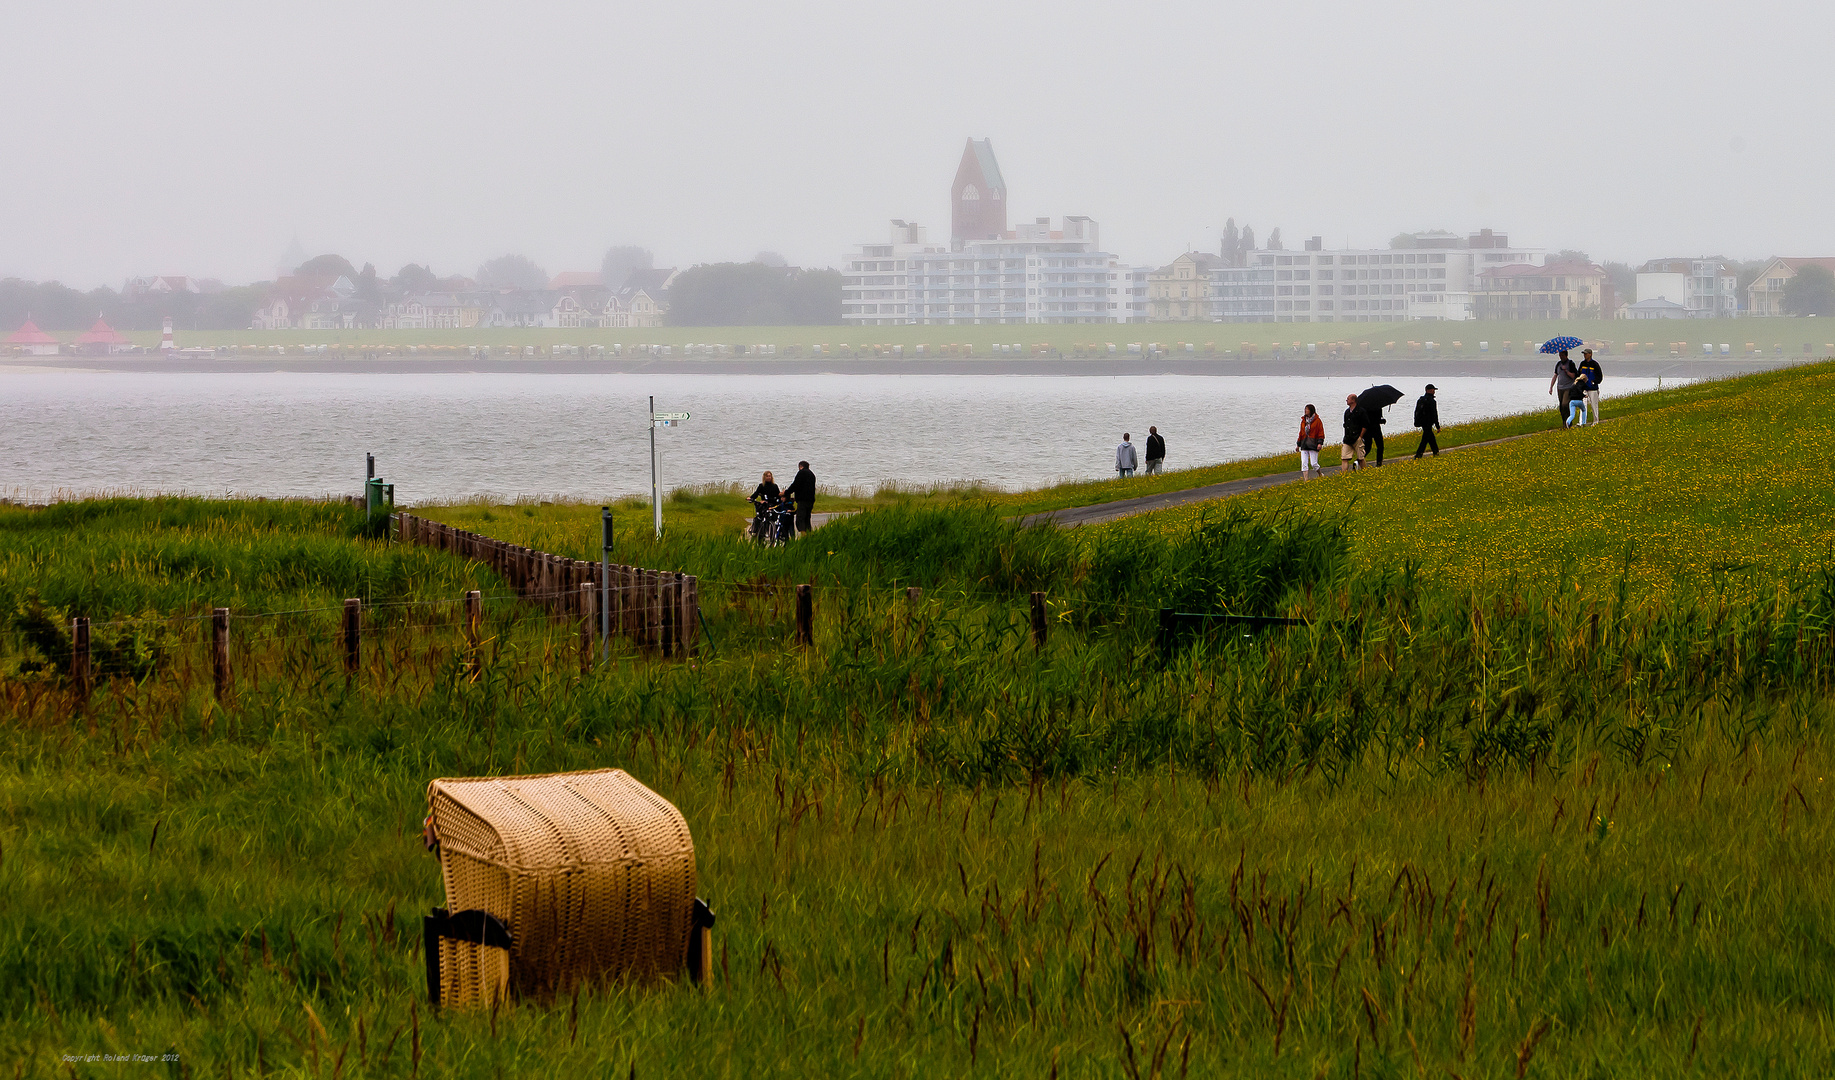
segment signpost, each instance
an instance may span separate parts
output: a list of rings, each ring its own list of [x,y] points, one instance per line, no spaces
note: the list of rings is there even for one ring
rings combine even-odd
[[[649,397],[651,426],[650,437],[652,457],[652,491],[653,521],[655,537],[660,540],[662,535],[662,518],[659,494],[657,471],[657,456],[655,430],[659,427],[674,426],[691,418],[689,412],[675,412],[659,413],[655,411],[654,397]]]

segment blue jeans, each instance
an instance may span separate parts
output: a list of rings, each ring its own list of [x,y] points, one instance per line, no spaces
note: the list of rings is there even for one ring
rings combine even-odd
[[[1130,478],[1133,474],[1135,470],[1132,468],[1122,468],[1118,467],[1118,473],[1121,478]]]
[[[1577,391],[1574,395],[1570,402],[1568,422],[1569,426],[1584,426],[1586,414],[1586,401]]]

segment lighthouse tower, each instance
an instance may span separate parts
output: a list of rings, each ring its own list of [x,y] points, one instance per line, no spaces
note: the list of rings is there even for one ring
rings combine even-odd
[[[174,337],[173,320],[172,316],[166,315],[163,320],[161,343],[159,347],[162,353],[176,349]]]

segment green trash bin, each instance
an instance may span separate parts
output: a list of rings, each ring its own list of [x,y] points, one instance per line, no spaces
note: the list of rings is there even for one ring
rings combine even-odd
[[[371,478],[366,483],[366,516],[371,518],[382,513],[386,513],[385,490],[386,485],[381,478]]]

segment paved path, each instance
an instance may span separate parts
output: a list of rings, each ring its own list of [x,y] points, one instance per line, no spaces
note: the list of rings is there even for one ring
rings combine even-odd
[[[1067,508],[1030,515],[1022,519],[1022,525],[1050,523],[1066,528],[1118,519],[1123,517],[1236,495],[1269,487],[1298,482],[1300,478],[1297,468],[1286,472],[1244,478],[1193,488],[1079,507]],[[1529,437],[1542,432],[1524,434],[1442,448],[1443,453],[1495,445]],[[1414,463],[1410,457],[1389,458],[1383,468]]]

